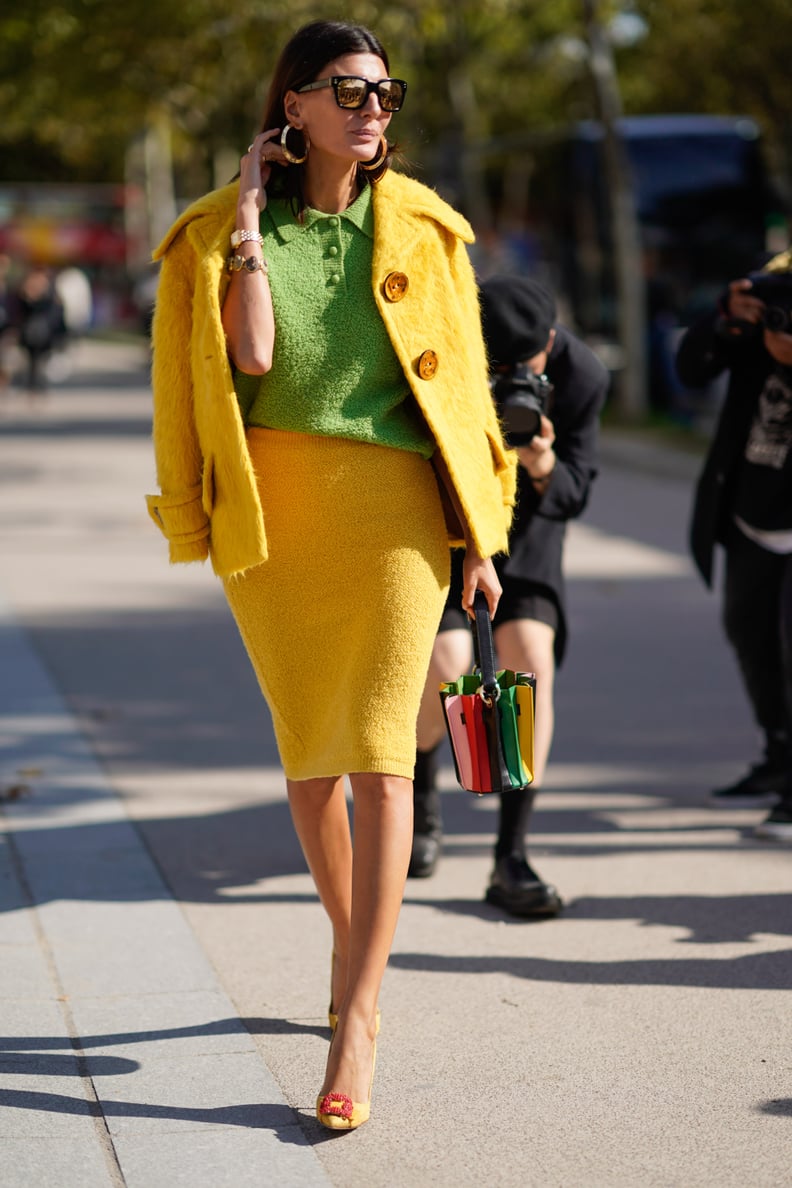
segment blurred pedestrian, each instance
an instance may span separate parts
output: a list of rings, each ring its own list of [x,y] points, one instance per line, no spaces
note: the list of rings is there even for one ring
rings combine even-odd
[[[72,265],[62,269],[57,273],[54,283],[56,293],[62,305],[65,329],[71,338],[78,338],[86,333],[92,325],[93,317],[93,295],[90,280],[85,271],[77,266]]]
[[[4,253],[0,253],[0,394],[9,386],[10,376],[8,361],[8,350],[13,324],[13,292],[9,278],[11,263],[10,257]]]
[[[563,906],[556,888],[544,882],[528,861],[526,835],[535,798],[542,785],[554,729],[554,678],[566,650],[567,632],[562,561],[567,522],[583,513],[596,472],[599,416],[609,387],[609,374],[590,349],[556,320],[555,301],[547,288],[524,276],[499,276],[484,281],[481,286],[483,326],[492,369],[493,391],[509,444],[515,446],[519,460],[518,503],[510,534],[509,555],[494,558],[503,591],[493,623],[496,652],[503,667],[536,673],[535,779],[530,787],[501,793],[494,868],[485,899],[513,915],[525,918],[554,916]],[[434,872],[442,842],[440,799],[436,784],[437,749],[445,731],[438,693],[438,683],[455,679],[471,665],[471,637],[460,603],[459,564],[453,565],[451,589],[435,647],[418,723],[418,751],[414,781],[415,826],[410,875],[425,878]],[[518,427],[516,413],[528,420]]]
[[[18,324],[18,343],[27,357],[25,384],[30,393],[40,393],[48,387],[47,365],[54,349],[62,343],[65,330],[63,308],[56,292],[50,273],[42,266],[34,265],[22,280],[16,295],[16,313]]]
[[[240,180],[198,201],[181,216],[154,255],[163,260],[153,325],[154,435],[161,495],[149,497],[149,508],[169,539],[171,561],[212,558],[272,713],[294,824],[334,935],[330,1021],[334,1036],[316,1112],[330,1129],[353,1129],[369,1117],[378,996],[399,913],[410,852],[416,719],[428,661],[448,586],[448,508],[451,540],[464,545],[464,602],[483,588],[493,613],[501,590],[490,556],[506,547],[516,468],[503,442],[490,396],[474,276],[467,254],[470,226],[430,189],[392,171],[388,126],[405,99],[407,84],[389,76],[387,53],[371,31],[344,23],[318,20],[296,32],[276,63],[260,131],[241,160]],[[353,847],[343,779],[351,783],[354,811]]]
[[[723,372],[728,373],[728,388],[704,467],[697,485],[691,528],[693,558],[707,586],[712,586],[716,544],[725,550],[723,619],[726,635],[736,654],[746,692],[764,739],[764,755],[740,780],[714,791],[714,801],[726,805],[777,795],[778,801],[756,832],[765,837],[792,839],[792,253],[785,253],[768,263],[762,271],[732,282],[714,310],[690,327],[680,344],[676,366],[684,384],[701,387]]]

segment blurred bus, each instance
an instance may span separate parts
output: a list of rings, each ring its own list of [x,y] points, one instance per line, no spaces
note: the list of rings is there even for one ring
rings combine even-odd
[[[766,255],[769,229],[784,218],[783,204],[769,182],[764,162],[759,128],[751,119],[694,115],[626,117],[618,125],[632,179],[647,289],[650,398],[655,407],[668,407],[674,400],[673,350],[680,328],[713,303],[728,281],[758,266]],[[531,220],[537,225],[557,289],[565,296],[577,329],[587,338],[614,342],[617,327],[613,252],[601,125],[584,121],[564,140],[537,153],[531,183]]]

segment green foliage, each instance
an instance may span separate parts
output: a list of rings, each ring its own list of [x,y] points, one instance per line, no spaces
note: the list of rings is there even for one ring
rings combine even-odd
[[[788,48],[792,40],[792,7],[787,0],[761,0],[761,4],[745,0],[636,0],[635,6],[648,24],[648,37],[621,58],[621,85],[626,108],[632,112],[695,112],[752,116],[764,133],[766,151],[775,175],[789,190],[792,179],[792,86]]]
[[[390,49],[392,70],[410,79],[408,103],[393,128],[411,158],[426,163],[491,139],[503,141],[542,135],[568,121],[593,115],[584,39],[583,0],[348,0],[342,5],[303,0],[139,0],[134,4],[112,4],[104,0],[29,0],[0,16],[0,174],[8,179],[121,180],[128,146],[150,123],[165,114],[174,132],[174,150],[185,183],[196,189],[211,183],[211,163],[220,149],[241,152],[257,122],[278,49],[298,26],[317,17],[339,17],[370,25]],[[614,0],[598,4],[602,20],[625,8],[644,19],[647,36],[616,51],[624,106],[627,112],[698,111],[751,114],[761,123],[777,162],[785,167],[792,109],[788,49],[792,36],[792,6],[788,0]]]

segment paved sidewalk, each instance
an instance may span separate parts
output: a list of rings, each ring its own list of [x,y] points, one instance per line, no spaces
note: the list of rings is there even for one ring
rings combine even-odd
[[[326,1185],[328,1181],[289,1107],[119,800],[40,661],[6,607],[0,605],[0,691],[2,824],[6,843],[0,850],[0,988],[3,1038],[0,1059],[0,1183],[5,1188],[96,1188],[121,1184],[151,1188],[172,1185]]]
[[[110,1184],[157,1188],[175,1185],[327,1185],[328,1180],[286,1100],[161,875],[102,764],[1,590],[10,582],[11,550],[6,546],[0,578],[0,880],[0,1106],[0,1185],[4,1188],[99,1188]],[[58,453],[68,446],[70,411],[90,436],[84,392],[57,385],[40,406],[13,391],[0,411],[0,434],[12,448],[2,455],[6,485],[16,466],[35,469],[37,450],[13,449],[14,436],[22,422],[36,439],[55,423]],[[138,386],[145,380],[140,347],[81,344],[74,362],[112,393],[126,371]],[[26,539],[31,507],[26,501],[2,517],[5,529],[22,526]],[[69,502],[69,495],[43,484],[37,491],[43,505]],[[120,436],[128,429],[121,394],[115,393]],[[100,537],[92,554],[97,578],[104,562]],[[49,580],[58,583],[57,564]]]
[[[0,408],[0,1012],[0,1188],[138,1188],[336,1185],[340,1188],[711,1188],[773,1187],[792,1183],[792,1024],[792,848],[753,841],[757,810],[714,811],[705,804],[706,787],[730,776],[752,741],[715,615],[667,523],[681,521],[688,497],[690,461],[607,443],[596,513],[570,535],[575,644],[559,688],[558,740],[531,851],[543,873],[561,887],[570,907],[559,919],[534,926],[502,918],[480,899],[489,873],[494,805],[455,793],[448,767],[443,772],[446,847],[436,878],[409,886],[382,998],[383,1020],[372,1121],[352,1136],[328,1136],[311,1117],[325,1052],[329,937],[291,829],[271,734],[217,583],[205,568],[169,568],[141,501],[152,482],[144,360],[140,347],[87,344],[75,354],[74,372],[38,407],[16,392]],[[721,763],[700,740],[703,720],[719,742]]]

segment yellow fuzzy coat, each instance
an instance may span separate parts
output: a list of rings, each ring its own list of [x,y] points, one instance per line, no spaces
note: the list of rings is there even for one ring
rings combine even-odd
[[[146,496],[150,514],[167,538],[172,563],[211,559],[217,575],[229,577],[267,560],[266,522],[258,498],[223,333],[220,313],[228,281],[224,266],[236,214],[237,182],[194,202],[175,223],[155,253],[162,265],[153,329],[154,442],[160,495]],[[476,284],[465,246],[474,239],[468,223],[426,186],[390,171],[373,188],[374,232],[372,283],[377,305],[413,393],[443,457],[477,547],[484,557],[506,550],[516,483],[515,456],[505,448],[489,391]],[[451,543],[462,543],[452,530]]]

